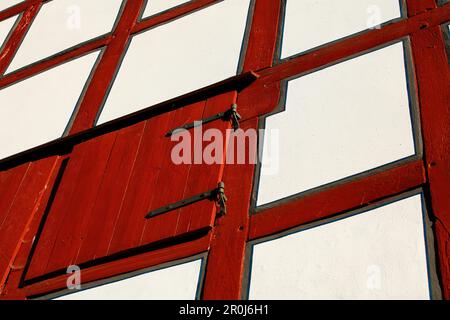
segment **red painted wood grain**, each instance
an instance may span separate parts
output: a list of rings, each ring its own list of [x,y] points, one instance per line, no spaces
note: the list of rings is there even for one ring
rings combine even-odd
[[[144,2],[143,0],[135,0],[131,1],[127,1],[117,26],[106,49],[102,55],[79,107],[77,114],[70,130],[70,134],[72,134],[91,128],[94,124],[96,118],[102,103],[112,81],[130,37],[130,32],[132,28],[136,23],[140,12]]]
[[[251,29],[246,53],[246,57],[244,65],[244,71],[259,70],[267,68],[272,66],[277,42],[279,21],[279,14],[281,6],[281,0],[257,0],[255,4]]]
[[[425,159],[413,160],[367,175],[360,175],[349,181],[264,208],[249,217],[254,165],[199,166],[176,167],[169,161],[171,145],[162,137],[169,129],[228,108],[237,96],[232,92],[150,118],[142,122],[76,145],[69,157],[69,161],[32,257],[29,254],[48,200],[48,193],[61,160],[51,157],[0,172],[0,230],[6,230],[0,237],[0,287],[6,285],[3,297],[27,297],[65,288],[66,275],[56,275],[37,283],[21,284],[25,263],[31,258],[31,264],[25,279],[29,280],[67,266],[71,263],[89,262],[159,240],[189,233],[205,226],[213,226],[213,231],[201,238],[138,254],[91,266],[83,271],[83,282],[92,281],[155,265],[206,251],[211,247],[204,286],[203,299],[240,299],[246,242],[310,222],[340,214],[418,187],[430,189],[432,214],[436,218],[435,229],[442,287],[445,298],[450,299],[449,238],[450,223],[449,116],[449,71],[440,24],[450,20],[450,3],[438,8],[433,0],[407,0],[408,18],[387,25],[378,30],[371,30],[272,65],[279,24],[280,0],[256,0],[243,69],[260,71],[261,77],[240,93],[237,98],[244,128],[257,128],[257,117],[273,110],[280,99],[280,81],[319,68],[373,48],[409,36],[411,41],[416,72],[425,154]],[[0,88],[96,49],[107,46],[85,94],[71,131],[71,135],[90,129],[108,89],[130,36],[217,2],[213,0],[196,0],[142,21],[137,21],[143,1],[128,1],[114,33],[89,42],[77,48],[1,78]],[[206,201],[145,221],[143,217],[150,210],[196,193],[210,189],[221,179],[225,180],[229,214],[214,221],[215,205]],[[25,10],[24,16],[5,47],[0,60],[0,71],[5,70],[41,1],[31,0],[0,13],[0,21]],[[218,122],[208,126],[224,130],[230,124]]]
[[[185,190],[190,187],[189,176],[192,165],[191,163],[176,164],[172,159],[172,149],[180,142],[176,141],[172,141],[171,137],[160,137],[167,140],[165,149],[161,155],[163,159],[161,170],[155,189],[157,193],[153,198],[148,209],[148,212],[184,199]],[[174,237],[180,212],[179,210],[172,210],[172,211],[159,215],[146,220],[141,240],[141,244],[152,242],[158,239]],[[170,128],[174,129],[188,123],[202,119],[205,108],[205,102],[199,102],[186,109],[179,109],[174,112],[174,116]],[[191,139],[191,146],[195,139]],[[209,206],[214,204],[205,204]],[[204,186],[205,190],[208,187]]]
[[[226,188],[226,194],[228,198],[226,215],[217,219],[216,226],[213,233],[208,261],[202,298],[207,300],[228,299],[241,299],[241,294],[242,286],[241,282],[243,277],[245,252],[249,222],[249,213],[254,169],[255,165],[250,163],[244,165],[235,163],[229,163],[225,164],[224,181]],[[242,123],[242,130],[257,129],[258,125],[257,117]],[[249,146],[247,150],[248,156],[252,153],[256,153],[256,146]]]
[[[92,253],[99,243],[108,241],[110,237],[110,232],[105,235],[102,231],[106,225],[114,223],[119,213],[122,206],[133,170],[145,127],[145,122],[120,130],[117,134],[114,144],[107,162],[107,166],[102,179],[91,213],[83,219],[84,223],[83,229],[76,240],[72,245],[77,254],[72,256],[71,263],[78,264],[92,260],[95,257]]]
[[[8,277],[7,284],[4,288],[4,291],[0,290],[0,300],[2,296],[11,296],[10,291],[13,291],[12,296],[23,300],[25,297],[18,288],[20,287],[23,273],[29,261],[30,253],[37,233],[44,215],[46,207],[54,189],[54,186],[57,182],[58,177],[62,171],[62,165],[67,156],[57,156],[55,160],[55,166],[53,171],[50,175],[47,182],[47,187],[42,194],[42,196],[35,208],[35,213],[30,218],[23,231],[24,233],[22,238],[17,248],[17,254],[11,258],[9,274],[6,276]]]
[[[251,216],[249,236],[249,240],[252,240],[277,233],[304,224],[356,209],[382,199],[386,197],[398,194],[419,187],[426,182],[425,172],[421,160],[415,160],[383,171],[351,180],[333,187],[327,188],[322,191],[316,192],[265,208]]]
[[[95,202],[97,196],[107,168],[115,141],[117,137],[117,133],[112,133],[90,141],[84,144],[83,163],[77,180],[70,183],[75,184],[75,189],[71,197],[62,199],[65,214],[57,234],[56,240],[52,248],[51,257],[47,263],[46,272],[52,272],[58,270],[66,270],[67,267],[75,262],[72,257],[76,254],[83,232],[90,220]],[[60,214],[61,212],[54,211],[49,214]]]
[[[116,221],[108,221],[102,232],[103,237],[108,238],[108,242],[100,243],[96,246],[95,257],[105,255],[109,252],[117,252],[120,248],[135,247],[139,246],[143,229],[146,223],[144,217],[147,212],[153,197],[158,193],[156,186],[161,167],[165,159],[161,155],[166,145],[166,140],[161,138],[170,128],[174,113],[166,113],[160,116],[147,120],[141,144],[122,206]]]
[[[229,121],[218,120],[201,126],[204,133],[211,129],[216,130],[221,133],[222,141],[221,155],[222,161],[218,163],[205,164],[206,159],[204,158],[201,164],[193,164],[191,168],[184,194],[182,198],[188,198],[200,193],[217,188],[218,182],[222,180],[224,164],[226,154],[227,138],[227,131],[232,127]],[[179,218],[177,225],[176,234],[181,234],[188,231],[194,231],[207,225],[212,227],[215,219],[215,214],[217,210],[215,203],[207,200],[196,203],[191,206],[183,208],[179,210]],[[203,118],[207,118],[221,112],[226,112],[236,101],[237,95],[237,91],[231,91],[211,98],[207,100]],[[211,141],[203,141],[200,146],[200,150],[204,150]]]
[[[73,237],[77,228],[81,225],[83,217],[84,210],[89,208],[97,192],[98,184],[105,169],[107,158],[111,150],[115,137],[115,133],[95,140],[88,141],[75,147],[72,153],[67,167],[58,190],[57,195],[52,204],[43,230],[37,243],[36,251],[32,258],[30,268],[26,278],[30,278],[44,274],[49,270],[54,270],[62,268],[67,268],[69,262],[67,253],[69,244]]]
[[[440,222],[438,249],[443,286],[443,294],[446,299],[450,299],[450,256],[448,250],[450,239],[450,69],[448,64],[442,30],[437,26],[428,28],[416,33],[411,36],[411,43],[417,76],[417,84],[419,92],[420,111],[425,155],[425,164],[431,197],[430,201],[434,217]]]

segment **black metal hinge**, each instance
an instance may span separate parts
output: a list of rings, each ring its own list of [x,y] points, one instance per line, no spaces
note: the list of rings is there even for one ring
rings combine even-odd
[[[200,201],[206,199],[213,201],[217,204],[219,210],[217,213],[218,216],[222,216],[226,214],[226,206],[227,198],[225,194],[225,186],[223,182],[219,182],[218,187],[212,190],[199,194],[187,199],[182,200],[178,202],[168,205],[152,211],[148,213],[145,217],[147,219],[163,214],[170,211],[175,210],[180,208]]]
[[[178,131],[183,129],[186,130],[205,124],[216,120],[221,119],[225,121],[231,121],[233,129],[236,131],[239,127],[239,120],[241,119],[241,115],[237,111],[237,104],[233,104],[230,109],[224,112],[219,113],[210,117],[189,123],[177,128],[173,129],[166,133],[166,137],[170,137]]]

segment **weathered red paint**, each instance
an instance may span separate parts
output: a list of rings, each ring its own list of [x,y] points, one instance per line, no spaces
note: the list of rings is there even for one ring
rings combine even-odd
[[[450,217],[450,171],[449,70],[440,25],[450,20],[450,3],[438,8],[433,0],[407,0],[408,18],[404,19],[283,61],[273,64],[279,25],[280,0],[256,0],[243,66],[244,71],[255,71],[262,76],[240,92],[234,88],[166,113],[150,116],[138,122],[75,144],[69,153],[48,156],[0,171],[0,298],[26,298],[64,289],[67,276],[60,272],[71,263],[84,263],[83,282],[98,280],[209,251],[203,294],[203,299],[239,299],[241,295],[246,243],[250,240],[277,233],[316,220],[331,217],[422,186],[429,190],[432,213],[436,220],[434,228],[444,297],[450,300]],[[223,166],[194,165],[177,167],[167,160],[170,153],[170,144],[155,138],[180,125],[227,109],[237,99],[243,128],[257,128],[259,116],[269,113],[277,106],[280,96],[281,81],[405,37],[410,37],[416,74],[425,155],[423,159],[414,158],[368,175],[361,175],[333,186],[264,208],[250,216],[250,205],[255,165],[228,164]],[[128,0],[114,33],[88,42],[81,46],[0,78],[0,89],[6,86],[97,49],[106,48],[90,82],[72,126],[69,137],[90,131],[130,36],[218,2],[214,0],[196,0],[138,22],[144,0]],[[212,188],[220,180],[225,181],[228,199],[228,214],[215,220],[215,204],[207,202],[198,203],[146,221],[142,218],[149,210]],[[29,0],[0,13],[0,21],[26,11],[0,56],[0,73],[6,69],[42,0]],[[219,121],[204,126],[223,130],[229,129],[229,123]],[[57,178],[64,159],[67,165],[56,188]]]
[[[2,174],[2,177],[9,174],[13,176],[2,181],[2,188],[11,188],[11,192],[5,192],[15,195],[9,199],[11,200],[3,202],[3,196],[1,201],[9,206],[2,213],[2,222],[0,226],[0,248],[1,252],[0,269],[0,290],[7,279],[10,269],[18,268],[22,267],[16,264],[15,259],[22,244],[23,239],[31,222],[39,208],[44,205],[42,201],[45,193],[48,188],[58,164],[58,157],[51,157],[33,163],[27,164]]]
[[[224,299],[240,299],[242,287],[241,282],[243,277],[245,252],[249,222],[249,211],[252,189],[252,184],[255,164],[245,164],[229,163],[225,165],[224,180],[228,199],[227,206],[227,215],[217,219],[211,243],[211,247],[208,259],[203,294],[203,299],[211,300]],[[257,129],[258,125],[257,117],[242,123],[242,130]],[[249,146],[247,153],[247,158],[252,154],[256,154],[256,146],[247,142]]]
[[[413,34],[411,40],[415,68],[418,75],[417,85],[419,90],[420,108],[425,154],[424,161],[427,173],[428,187],[431,195],[430,199],[434,217],[438,222],[438,253],[443,285],[443,293],[446,299],[450,299],[450,257],[449,253],[450,233],[450,110],[450,72],[442,32],[439,26],[433,26]]]

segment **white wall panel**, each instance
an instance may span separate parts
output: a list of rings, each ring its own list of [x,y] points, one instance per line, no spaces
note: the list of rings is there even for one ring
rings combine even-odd
[[[148,0],[147,4],[146,6],[142,17],[145,18],[156,14],[177,6],[190,1],[191,0]]]
[[[134,36],[128,49],[99,119],[99,124],[193,91],[235,75],[237,70],[249,6],[249,0],[227,0],[198,11],[171,22]]]
[[[203,260],[197,260],[192,262],[182,264],[146,273],[125,279],[84,290],[57,298],[59,300],[194,300],[196,297],[202,261]]]
[[[20,47],[7,71],[8,73],[32,63],[45,58],[88,40],[95,38],[111,31],[120,9],[122,0],[58,0],[45,3],[41,8],[33,22]]]
[[[99,54],[98,51],[66,63],[0,90],[0,159],[10,156],[61,137],[69,121],[91,71]]]
[[[314,0],[287,0],[283,34],[282,53],[281,57],[284,58],[350,35],[364,30],[401,16],[399,0]]]
[[[5,42],[18,17],[16,16],[9,18],[0,22],[0,48],[1,50]]]
[[[25,1],[23,0],[1,0],[0,3],[0,11],[2,11],[19,3]]]
[[[403,46],[400,42],[378,50],[301,77],[288,82],[286,110],[267,118],[266,127],[266,135],[277,131],[279,135],[278,153],[274,154],[265,142],[263,154],[263,162],[258,193],[258,206],[316,187],[413,155],[415,151],[409,103]],[[265,162],[275,157],[278,164],[277,170],[265,168]]]
[[[341,220],[287,235],[281,238],[256,244],[253,250],[249,299],[429,299],[430,295],[429,290],[421,195],[417,195]]]

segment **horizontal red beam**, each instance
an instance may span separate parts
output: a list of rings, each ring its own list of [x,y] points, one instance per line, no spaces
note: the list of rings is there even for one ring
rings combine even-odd
[[[285,203],[279,204],[273,207],[265,209],[252,215],[250,221],[249,240],[253,240],[280,232],[308,223],[333,216],[338,214],[359,208],[380,200],[418,187],[426,182],[425,171],[422,160],[415,160],[378,173],[353,180],[322,191],[316,192]]]
[[[53,57],[49,59],[45,59],[33,64],[28,67],[15,71],[1,78],[0,79],[0,89],[19,81],[37,74],[52,68],[62,63],[78,57],[101,48],[109,44],[111,40],[111,36],[107,35],[88,42],[86,44],[77,47],[72,50],[64,52]],[[3,64],[3,59],[0,62],[0,69]]]
[[[268,84],[275,82],[312,70],[322,67],[376,47],[402,38],[421,30],[434,26],[440,25],[450,20],[450,3],[444,6],[413,17],[389,24],[379,29],[370,30],[318,49],[305,54],[288,59],[270,68],[261,71],[255,70],[262,75],[258,83]]]
[[[169,262],[197,255],[208,250],[211,236],[211,232],[209,234],[201,238],[188,242],[179,244],[165,248],[118,260],[85,269],[81,269],[81,277],[82,285],[91,282],[116,276],[118,275],[152,267]],[[5,296],[13,295],[23,297],[30,297],[38,295],[42,295],[53,292],[66,289],[66,283],[68,275],[63,275],[16,289],[9,287],[5,293]],[[0,295],[0,300],[3,298]]]

